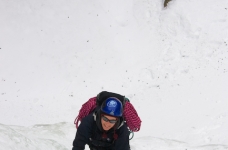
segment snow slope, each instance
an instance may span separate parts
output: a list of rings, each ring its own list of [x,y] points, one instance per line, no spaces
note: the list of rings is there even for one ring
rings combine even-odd
[[[102,1],[58,0],[54,2],[50,0],[36,0],[7,1],[1,0],[0,11],[0,127],[0,149],[70,149],[76,131],[73,122],[82,104],[87,100],[103,90],[115,92],[125,95],[131,100],[142,120],[142,127],[131,142],[132,150],[154,149],[158,150],[169,149],[212,150],[216,149],[223,150],[228,149],[228,141],[227,137],[228,129],[228,79],[227,75],[228,63],[228,0],[215,1],[209,0],[190,0],[186,1],[174,0],[168,4],[168,8],[163,8],[162,0],[130,0],[122,1],[118,0]]]

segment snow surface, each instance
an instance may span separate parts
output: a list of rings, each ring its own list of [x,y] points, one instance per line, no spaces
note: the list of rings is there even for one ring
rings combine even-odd
[[[227,74],[228,68],[228,0],[174,0],[169,3],[167,8],[163,8],[163,0],[99,0],[93,1],[85,0],[81,1],[77,0],[41,0],[37,1],[33,0],[0,0],[0,146],[0,150],[57,150],[64,150],[71,149],[76,130],[73,123],[82,104],[103,90],[120,93],[128,97],[142,119],[141,129],[130,142],[132,150],[228,150],[228,78]]]

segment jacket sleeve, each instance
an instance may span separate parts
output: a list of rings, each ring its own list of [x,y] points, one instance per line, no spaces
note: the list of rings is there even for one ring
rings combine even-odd
[[[92,133],[93,117],[94,116],[88,116],[84,118],[83,118],[77,130],[76,135],[76,136],[73,142],[73,146],[72,150],[83,150],[85,149],[85,145],[89,143],[89,138],[91,137]]]
[[[119,130],[118,133],[118,137],[115,143],[114,149],[117,150],[130,150],[129,139],[129,135],[130,133],[125,123],[120,129],[117,130]]]

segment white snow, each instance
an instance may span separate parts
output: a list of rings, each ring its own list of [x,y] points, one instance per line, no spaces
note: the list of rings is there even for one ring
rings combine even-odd
[[[173,0],[169,3],[167,8],[163,8],[163,0],[99,0],[93,1],[65,0],[23,0],[19,1],[11,0],[1,0],[0,11],[0,150],[52,150],[64,150],[71,149],[76,130],[73,123],[82,104],[103,90],[122,94],[130,99],[142,120],[141,130],[135,133],[134,139],[129,142],[133,150],[228,150],[228,74],[228,0]]]

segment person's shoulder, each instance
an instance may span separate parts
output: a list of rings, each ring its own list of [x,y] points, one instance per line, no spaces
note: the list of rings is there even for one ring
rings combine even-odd
[[[82,122],[86,121],[87,122],[93,122],[94,120],[94,114],[92,113],[86,116],[82,119]]]
[[[123,132],[124,131],[128,131],[128,129],[127,125],[123,120],[123,123],[122,121],[120,125],[117,130],[118,131]]]
[[[89,130],[93,128],[94,124],[95,124],[93,115],[91,114],[90,114],[86,116],[82,119],[80,124],[79,125],[78,130]]]

